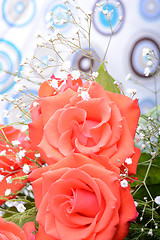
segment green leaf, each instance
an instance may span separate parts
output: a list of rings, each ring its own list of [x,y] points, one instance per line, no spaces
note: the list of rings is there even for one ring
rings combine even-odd
[[[98,71],[99,75],[98,76],[96,79],[96,83],[97,82],[102,85],[105,90],[116,93],[120,93],[120,90],[116,87],[118,86],[114,85],[115,80],[113,78],[107,71],[106,69],[105,71],[104,63],[103,63],[99,66]]]

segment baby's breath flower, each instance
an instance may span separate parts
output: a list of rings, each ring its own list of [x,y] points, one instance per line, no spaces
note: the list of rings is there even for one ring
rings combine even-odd
[[[4,178],[5,176],[0,174],[0,183]]]
[[[9,196],[11,193],[11,189],[6,189],[5,194],[5,196]]]
[[[26,150],[21,150],[17,153],[16,157],[19,159],[17,160],[21,160],[24,156],[25,157]]]
[[[98,72],[94,72],[90,75],[95,78],[98,77],[99,73]]]
[[[76,80],[80,78],[80,71],[79,70],[75,70],[71,72],[71,75],[74,80]]]
[[[30,172],[30,168],[29,165],[25,164],[24,164],[23,168],[23,172],[26,174],[28,174]]]
[[[90,95],[89,95],[88,91],[82,91],[81,94],[80,94],[83,100],[89,100],[90,99]]]
[[[6,156],[6,150],[2,150],[0,153],[0,156]]]
[[[160,205],[160,196],[156,196],[155,200],[154,198],[156,204]]]
[[[18,212],[23,213],[21,212],[25,212],[26,208],[23,203],[19,203],[17,206],[17,208]]]
[[[153,234],[153,232],[151,228],[148,232],[148,235],[152,236]]]
[[[144,74],[146,77],[149,76],[150,72],[150,68],[146,67],[144,70]]]
[[[150,50],[149,48],[143,48],[142,53],[142,54],[144,57],[149,54]]]
[[[120,183],[122,185],[120,186],[124,188],[128,187],[128,183],[127,180],[123,179]]]
[[[132,164],[132,158],[126,158],[125,162],[129,165]]]
[[[11,143],[14,145],[12,146],[18,147],[19,143],[20,144],[19,140],[13,140]]]
[[[36,158],[40,158],[40,153],[36,153],[35,156]]]
[[[35,101],[34,103],[33,101],[33,107],[35,107],[39,105],[39,103]]]
[[[7,183],[11,184],[12,182],[12,177],[10,176],[6,178]]]

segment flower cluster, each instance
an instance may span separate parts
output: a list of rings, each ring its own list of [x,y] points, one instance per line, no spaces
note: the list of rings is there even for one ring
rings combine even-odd
[[[123,95],[107,91],[91,77],[88,81],[82,81],[79,75],[70,73],[65,81],[52,75],[50,79],[42,83],[38,91],[39,99],[31,103],[30,112],[32,120],[29,124],[29,136],[12,127],[1,126],[1,150],[0,154],[1,164],[1,178],[0,189],[3,203],[10,198],[16,197],[19,189],[22,189],[27,182],[32,185],[37,213],[35,217],[38,224],[37,228],[30,223],[35,232],[29,231],[28,236],[26,232],[21,231],[20,239],[34,239],[38,240],[43,239],[47,240],[58,239],[72,240],[93,239],[123,240],[127,235],[131,221],[135,221],[138,215],[134,201],[130,191],[130,183],[133,174],[136,174],[137,165],[140,155],[140,150],[134,146],[134,138],[138,122],[140,112],[137,100],[133,100]],[[26,208],[24,205],[26,198],[17,208],[20,213],[24,212]],[[4,232],[0,229],[0,234],[8,237]]]

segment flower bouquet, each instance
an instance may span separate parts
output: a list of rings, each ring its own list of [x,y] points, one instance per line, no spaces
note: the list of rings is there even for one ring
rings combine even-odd
[[[56,52],[59,58],[56,62],[50,58],[53,65],[60,67],[61,77],[57,77],[52,73],[51,78],[45,79],[43,73],[49,66],[44,66],[44,70],[27,59],[23,63],[31,68],[30,74],[34,73],[38,79],[42,79],[38,91],[38,95],[34,95],[28,90],[27,94],[29,101],[23,103],[23,98],[26,94],[27,86],[23,90],[19,82],[24,81],[24,76],[18,76],[16,85],[21,94],[16,102],[11,98],[5,95],[1,100],[11,102],[15,108],[19,108],[22,113],[18,122],[0,126],[0,201],[1,205],[0,232],[1,239],[20,240],[112,240],[135,239],[159,239],[160,233],[158,226],[160,219],[159,211],[160,201],[160,194],[159,190],[160,182],[159,170],[160,166],[159,152],[160,128],[158,120],[158,105],[155,111],[148,116],[142,116],[137,130],[137,126],[140,116],[138,101],[125,95],[121,84],[117,83],[108,72],[106,68],[105,56],[99,62],[99,67],[96,72],[92,72],[92,62],[90,33],[93,13],[84,13],[87,22],[88,30],[83,29],[73,17],[74,24],[79,27],[76,39],[65,38],[60,32],[53,36],[48,35],[46,40],[39,35],[42,43],[37,46],[51,48]],[[82,53],[89,58],[91,71],[87,73],[71,68],[68,62],[64,62],[59,47],[65,44],[75,52],[80,48]],[[81,48],[80,41],[82,37],[88,38],[89,52]],[[51,19],[52,13],[49,22],[49,27],[54,30]],[[33,82],[32,76],[25,79]],[[68,1],[65,2],[69,9]],[[78,11],[83,10],[77,7]]]

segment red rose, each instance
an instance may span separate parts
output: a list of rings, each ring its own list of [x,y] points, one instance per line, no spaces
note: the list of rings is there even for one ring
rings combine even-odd
[[[39,229],[35,239],[38,240],[65,240],[103,240],[123,240],[128,233],[130,222],[135,220],[137,216],[137,212],[135,206],[134,201],[128,188],[122,188],[116,172],[112,168],[112,171],[102,166],[95,161],[81,154],[71,154],[71,155],[56,163],[47,167],[37,169],[29,175],[29,179],[32,183],[35,198],[35,202],[38,209],[37,217],[36,219],[39,224]]]
[[[0,217],[0,239],[3,240],[28,240],[24,231],[18,226],[12,222],[5,222],[5,220],[4,219]]]
[[[27,181],[27,180],[20,181],[19,179],[15,180],[10,183],[9,178],[13,179],[11,178],[21,177],[26,174],[24,173],[23,168],[24,164],[25,164],[29,165],[30,171],[31,171],[37,167],[37,164],[31,161],[30,159],[31,159],[35,160],[35,150],[32,145],[27,136],[26,133],[22,132],[19,130],[11,126],[7,126],[7,127],[1,125],[0,128],[0,196],[5,198],[8,196],[5,193],[7,189],[11,189],[11,193],[15,193],[21,189],[23,188]],[[0,199],[0,205],[6,201],[4,199]],[[25,156],[22,155],[24,154]]]
[[[95,82],[89,87],[89,92],[90,100],[84,100],[80,97],[78,92],[68,89],[59,94],[41,99],[39,106],[34,109],[32,113],[33,122],[29,124],[29,134],[32,140],[37,144],[39,144],[39,150],[48,164],[51,164],[63,158],[73,152],[81,153],[87,156],[98,155],[104,155],[108,157],[111,163],[120,166],[125,163],[125,159],[129,157],[133,157],[133,163],[129,166],[127,166],[130,174],[135,174],[138,160],[140,155],[140,151],[134,147],[134,138],[140,112],[137,100],[133,100],[123,95],[105,91],[102,86]]]

